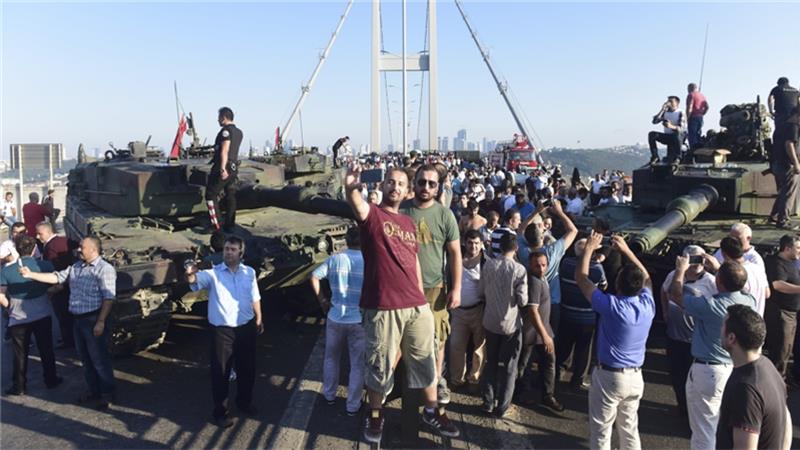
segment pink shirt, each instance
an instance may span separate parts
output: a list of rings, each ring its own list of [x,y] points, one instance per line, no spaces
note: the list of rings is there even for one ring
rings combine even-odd
[[[699,91],[694,91],[688,95],[688,100],[692,105],[692,110],[691,117],[696,117],[704,115],[704,105],[707,100],[703,93]]]

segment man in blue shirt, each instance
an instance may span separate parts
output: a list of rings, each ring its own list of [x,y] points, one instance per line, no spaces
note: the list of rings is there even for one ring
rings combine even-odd
[[[250,416],[257,415],[257,410],[252,403],[252,391],[255,378],[256,354],[256,337],[263,332],[263,327],[260,304],[260,295],[257,283],[257,274],[253,268],[240,263],[244,252],[244,243],[240,237],[230,236],[225,239],[223,250],[223,263],[216,265],[211,269],[199,271],[195,264],[191,263],[186,266],[186,276],[192,290],[209,289],[208,318],[211,327],[211,359],[210,367],[214,407],[212,413],[214,421],[218,426],[225,428],[232,426],[233,422],[228,413],[227,402],[230,374],[234,362],[237,375],[237,406],[240,411]]]
[[[620,270],[615,281],[617,295],[604,294],[589,278],[591,256],[601,245],[602,235],[592,231],[576,270],[575,279],[581,292],[599,316],[597,347],[598,367],[593,371],[589,399],[590,449],[610,449],[612,427],[616,419],[620,449],[641,449],[638,427],[638,407],[643,394],[644,385],[641,370],[644,360],[647,339],[655,314],[655,305],[652,293],[652,283],[646,269],[620,236],[612,236],[612,246],[631,261]]]
[[[363,258],[360,249],[359,230],[355,227],[348,229],[345,238],[348,248],[343,252],[332,255],[314,270],[310,278],[311,286],[324,311],[327,311],[322,393],[329,405],[334,404],[339,383],[341,353],[347,345],[349,352],[350,370],[346,411],[348,415],[355,416],[359,411],[363,395],[364,373],[365,331],[361,324],[362,318],[359,306],[364,270]],[[328,300],[319,285],[322,279],[328,279],[332,297]]]
[[[718,294],[711,296],[694,295],[684,293],[686,272],[689,268],[689,256],[679,256],[676,261],[676,269],[670,288],[670,298],[686,310],[694,320],[694,329],[692,337],[691,350],[694,359],[686,385],[686,392],[689,421],[692,432],[691,449],[714,449],[716,444],[716,432],[724,388],[733,369],[733,363],[728,352],[721,343],[721,330],[729,305],[740,304],[756,309],[755,299],[749,294],[742,291],[747,282],[747,272],[742,265],[734,261],[726,261],[720,268],[715,278]]]

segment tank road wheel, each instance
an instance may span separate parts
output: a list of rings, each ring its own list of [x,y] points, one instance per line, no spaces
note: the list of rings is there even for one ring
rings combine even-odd
[[[109,348],[113,355],[128,355],[157,347],[164,341],[172,311],[171,302],[167,301],[168,293],[146,289],[142,289],[122,298],[116,300],[109,318],[110,339]]]

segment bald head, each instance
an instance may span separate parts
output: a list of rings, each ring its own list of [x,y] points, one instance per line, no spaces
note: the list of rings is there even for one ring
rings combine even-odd
[[[735,223],[731,228],[730,232],[730,236],[740,241],[745,252],[751,248],[750,242],[752,237],[752,230],[747,224],[743,223]]]

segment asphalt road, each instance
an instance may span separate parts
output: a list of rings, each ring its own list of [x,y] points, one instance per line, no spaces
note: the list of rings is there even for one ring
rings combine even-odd
[[[344,411],[344,386],[336,405],[328,406],[318,394],[321,386],[322,321],[315,318],[292,319],[270,315],[265,334],[259,338],[257,378],[254,396],[261,413],[255,418],[239,417],[235,410],[236,422],[230,429],[222,430],[210,423],[210,385],[207,372],[208,357],[204,318],[197,316],[179,316],[173,321],[164,344],[158,349],[114,360],[118,394],[117,402],[108,411],[100,412],[72,403],[83,390],[84,382],[74,351],[57,350],[58,370],[66,382],[54,390],[45,389],[37,356],[30,357],[28,394],[23,397],[2,397],[0,444],[3,449],[30,448],[298,448],[302,447],[323,449],[368,448],[359,438],[363,417],[348,417]],[[560,416],[536,407],[520,407],[506,420],[493,419],[479,412],[479,398],[465,393],[454,393],[448,414],[461,426],[462,437],[445,442],[422,428],[410,442],[402,440],[400,399],[388,403],[383,446],[391,448],[587,448],[587,394],[561,390],[560,397],[567,408]],[[656,339],[648,353],[645,373],[646,387],[639,414],[643,448],[688,448],[688,424],[675,416],[673,396],[666,372],[666,359]],[[2,384],[4,389],[10,385],[11,345],[5,342],[2,346]],[[800,418],[800,394],[796,391],[789,397],[793,416]],[[795,439],[793,448],[800,448],[800,439]],[[800,436],[800,427],[795,426],[795,436]]]

